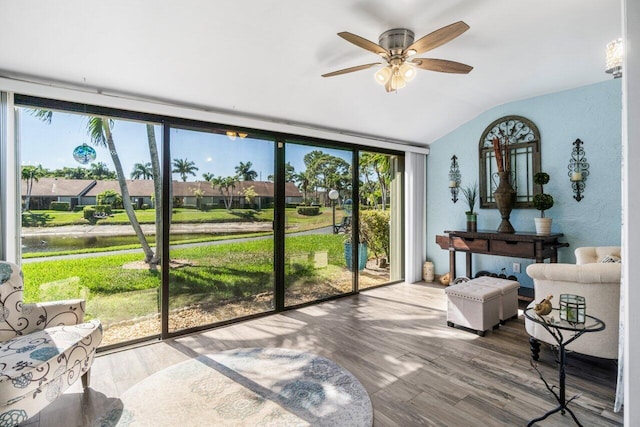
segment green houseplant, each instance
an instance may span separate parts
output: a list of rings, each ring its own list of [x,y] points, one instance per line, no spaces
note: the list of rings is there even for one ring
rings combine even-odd
[[[468,208],[469,209],[465,212],[466,216],[467,226],[467,231],[477,231],[477,214],[475,211],[475,206],[477,201],[478,195],[478,187],[476,182],[473,185],[462,188],[460,188],[467,202]]]
[[[534,207],[541,212],[540,218],[535,218],[536,234],[543,235],[549,235],[551,232],[551,228],[552,218],[545,217],[545,210],[550,209],[554,204],[554,198],[549,194],[544,193],[544,185],[548,183],[550,179],[549,173],[539,172],[534,175],[534,183],[540,186],[540,193],[534,195],[533,200]]]

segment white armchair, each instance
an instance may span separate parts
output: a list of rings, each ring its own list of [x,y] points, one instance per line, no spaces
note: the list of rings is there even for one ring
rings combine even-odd
[[[577,264],[545,263],[532,264],[528,266],[526,272],[534,281],[535,300],[530,307],[548,295],[553,295],[552,304],[555,309],[559,307],[560,294],[573,294],[585,297],[587,314],[592,315],[604,321],[606,327],[603,331],[585,334],[568,346],[567,350],[592,356],[609,359],[618,359],[619,313],[621,270],[620,257],[620,247],[583,247],[575,250]],[[553,345],[558,344],[542,326],[525,318],[525,327],[531,337],[532,357],[537,360],[536,340]]]
[[[58,397],[70,386],[81,377],[84,388],[88,386],[89,372],[97,349],[102,339],[102,328],[100,322],[96,320],[83,323],[85,305],[83,300],[72,300],[35,304],[23,304],[23,279],[21,270],[15,264],[0,261],[0,426],[13,426],[24,422]]]

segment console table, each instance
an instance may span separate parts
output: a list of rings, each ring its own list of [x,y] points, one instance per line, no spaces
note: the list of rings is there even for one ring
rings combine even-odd
[[[547,259],[553,263],[557,263],[557,248],[568,247],[569,243],[563,243],[558,240],[564,234],[558,233],[543,236],[532,233],[501,233],[493,231],[445,231],[446,235],[436,235],[436,242],[441,248],[449,251],[450,275],[450,281],[454,280],[456,276],[456,251],[466,252],[466,271],[467,277],[472,278],[472,253],[480,254],[532,259],[540,263]]]

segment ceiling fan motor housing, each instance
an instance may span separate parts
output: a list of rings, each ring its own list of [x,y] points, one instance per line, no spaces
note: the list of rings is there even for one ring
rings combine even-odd
[[[408,29],[402,28],[397,28],[388,30],[381,34],[379,38],[379,45],[385,49],[391,52],[392,55],[396,55],[400,53],[414,42],[414,32]]]

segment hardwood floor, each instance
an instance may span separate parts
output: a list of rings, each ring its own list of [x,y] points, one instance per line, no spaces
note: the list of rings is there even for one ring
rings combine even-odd
[[[555,407],[555,401],[529,363],[529,347],[521,316],[482,338],[468,331],[446,327],[446,300],[442,286],[420,283],[392,285],[363,292],[359,295],[171,340],[155,343],[97,357],[92,368],[91,387],[83,394],[78,383],[28,423],[29,427],[91,426],[97,417],[128,388],[159,370],[201,354],[240,347],[283,347],[305,350],[330,358],[352,372],[366,388],[373,404],[375,426],[519,426]],[[567,370],[567,396],[582,393],[570,406],[584,426],[622,426],[622,413],[613,413],[616,372],[615,362],[570,355]],[[551,351],[543,347],[539,368],[550,383],[557,383],[557,370]],[[572,418],[556,413],[537,426],[573,426]]]

